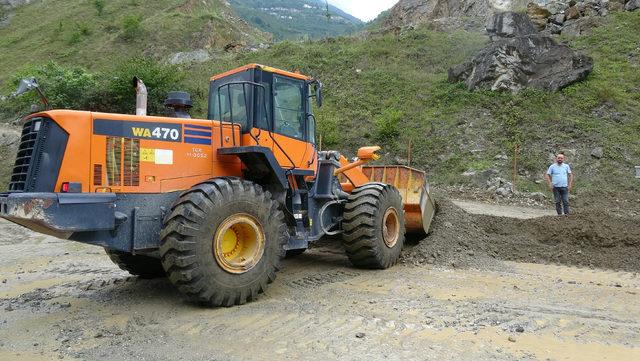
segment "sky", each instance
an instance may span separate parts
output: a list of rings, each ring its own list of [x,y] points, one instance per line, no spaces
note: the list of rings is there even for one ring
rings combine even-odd
[[[398,2],[398,0],[329,0],[329,3],[354,16],[364,21],[369,21],[375,19],[381,12],[390,8]]]

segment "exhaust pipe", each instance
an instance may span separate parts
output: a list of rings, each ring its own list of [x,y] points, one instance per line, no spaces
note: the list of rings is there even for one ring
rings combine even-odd
[[[141,116],[147,116],[147,106],[148,94],[147,89],[145,85],[142,80],[137,77],[133,77],[133,85],[136,91],[136,115]]]

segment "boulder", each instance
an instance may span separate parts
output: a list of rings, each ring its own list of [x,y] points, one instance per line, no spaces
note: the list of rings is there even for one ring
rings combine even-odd
[[[631,0],[627,2],[625,6],[625,10],[629,11],[633,11],[639,8],[640,8],[640,0]]]
[[[496,40],[500,38],[509,38],[525,36],[535,34],[538,32],[535,26],[528,20],[527,15],[513,12],[504,12],[495,15],[486,25],[486,31],[492,40]]]
[[[601,19],[597,17],[584,17],[575,20],[567,21],[562,29],[562,34],[566,36],[573,37],[577,37],[589,32],[594,28],[598,27],[601,23]]]
[[[593,61],[588,56],[576,53],[566,45],[559,44],[550,37],[538,34],[500,39],[491,43],[477,54],[472,60],[449,69],[449,82],[456,82],[463,81],[469,90],[482,89],[488,89],[496,91],[509,91],[515,93],[527,87],[551,91],[557,91],[571,84],[586,78],[593,68]]]
[[[555,23],[549,23],[546,28],[545,31],[551,34],[560,34],[563,28],[562,25],[559,25]]]
[[[593,149],[590,154],[593,158],[599,159],[603,158],[604,154],[603,148],[601,147],[597,147]]]
[[[193,63],[200,63],[208,61],[211,58],[209,53],[203,49],[199,49],[194,51],[188,52],[181,52],[175,53],[169,56],[168,62],[174,65],[178,64]]]
[[[565,13],[565,19],[567,20],[576,19],[580,17],[580,10],[579,12],[577,5],[576,7],[575,5],[568,8]]]
[[[564,0],[560,1],[538,0],[533,0],[536,4],[541,6],[546,9],[552,14],[556,14],[563,13],[570,5],[569,6],[569,1]]]
[[[527,15],[531,21],[536,27],[539,30],[544,30],[548,21],[549,17],[552,15],[550,11],[534,3],[529,3],[527,6]]]
[[[607,9],[610,11],[619,11],[624,10],[625,4],[618,1],[610,1],[608,4]]]
[[[562,25],[565,21],[565,14],[563,13],[558,13],[551,18],[551,22],[558,25]]]
[[[543,201],[547,199],[547,197],[544,193],[540,192],[536,192],[529,194],[529,198],[533,199],[537,201]]]

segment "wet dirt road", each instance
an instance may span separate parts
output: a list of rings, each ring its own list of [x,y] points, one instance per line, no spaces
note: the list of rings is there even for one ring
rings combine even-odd
[[[190,304],[164,279],[148,281],[130,277],[111,263],[101,249],[41,236],[1,220],[0,232],[0,360],[49,360],[53,359],[110,360],[579,360],[640,360],[640,278],[637,274],[569,267],[497,261],[485,269],[455,269],[432,266],[399,265],[387,271],[365,271],[352,268],[338,248],[319,247],[297,258],[287,260],[275,283],[256,302],[233,308],[206,309]]]

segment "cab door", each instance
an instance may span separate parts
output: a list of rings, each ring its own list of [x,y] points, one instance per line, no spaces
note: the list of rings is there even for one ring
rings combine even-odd
[[[291,168],[315,170],[316,166],[316,153],[314,141],[315,125],[311,117],[307,117],[308,112],[307,85],[305,81],[274,74],[272,84],[273,102],[272,107],[273,111],[274,143],[272,149],[279,164],[284,168]]]

